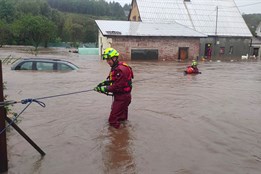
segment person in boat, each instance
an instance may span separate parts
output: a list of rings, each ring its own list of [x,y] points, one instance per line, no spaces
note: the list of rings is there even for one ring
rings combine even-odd
[[[103,60],[106,60],[108,64],[111,68],[109,75],[106,80],[97,85],[98,86],[94,88],[95,91],[109,95],[111,94],[113,97],[113,101],[111,109],[111,112],[108,121],[110,125],[117,129],[119,128],[121,123],[127,120],[128,120],[128,107],[131,102],[132,80],[134,78],[132,68],[125,63],[118,60],[119,55],[118,51],[112,48],[106,48],[102,56]]]
[[[185,72],[185,73],[190,74],[196,73],[194,74],[200,73],[197,66],[198,64],[196,60],[193,60],[191,64],[191,66],[188,66]]]

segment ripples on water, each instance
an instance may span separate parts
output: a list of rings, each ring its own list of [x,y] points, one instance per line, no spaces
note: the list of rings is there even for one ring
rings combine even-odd
[[[19,173],[23,174],[36,173],[50,173],[54,174],[67,173],[115,173],[186,174],[200,174],[204,173],[213,174],[223,173],[236,174],[259,174],[261,170],[261,126],[261,62],[199,62],[200,75],[182,75],[187,64],[178,62],[128,62],[133,68],[135,75],[133,94],[133,99],[129,109],[130,120],[125,127],[118,131],[108,127],[107,122],[112,98],[93,92],[84,93],[44,100],[47,108],[42,108],[33,103],[20,118],[19,126],[48,154],[43,158],[19,135],[13,130],[8,133],[9,173]],[[8,99],[17,100],[41,97],[91,89],[106,77],[109,70],[108,64],[97,59],[83,56],[70,56],[68,59],[80,67],[78,71],[62,73],[54,72],[18,72],[10,70],[10,65],[3,65],[4,79],[7,83],[7,91]],[[15,105],[12,110],[19,112],[25,106]]]

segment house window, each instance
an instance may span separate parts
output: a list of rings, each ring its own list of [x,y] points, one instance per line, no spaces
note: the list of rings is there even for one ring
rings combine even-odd
[[[131,52],[131,59],[134,60],[158,60],[158,50],[156,49],[132,49]]]
[[[229,50],[229,54],[233,54],[233,46],[230,46]]]
[[[219,55],[220,53],[220,55],[224,55],[225,53],[225,47],[220,47]]]

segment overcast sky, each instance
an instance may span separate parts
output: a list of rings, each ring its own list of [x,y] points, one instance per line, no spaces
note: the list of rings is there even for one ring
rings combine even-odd
[[[249,14],[254,13],[260,13],[261,15],[261,0],[234,0],[236,3],[241,13]],[[105,0],[108,1],[108,2],[111,1],[119,2],[122,6],[127,3],[128,4],[129,4],[133,1],[131,0]]]

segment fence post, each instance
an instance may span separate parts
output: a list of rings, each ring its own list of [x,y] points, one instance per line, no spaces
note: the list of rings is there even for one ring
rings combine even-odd
[[[0,135],[0,173],[2,172],[6,172],[8,169],[7,149],[6,137],[6,133],[5,131],[1,134]],[[0,59],[0,102],[2,102],[4,101],[4,97],[3,90],[4,90],[3,83],[2,66],[2,62]],[[0,130],[3,130],[5,127],[5,119],[6,115],[4,106],[0,107]]]

